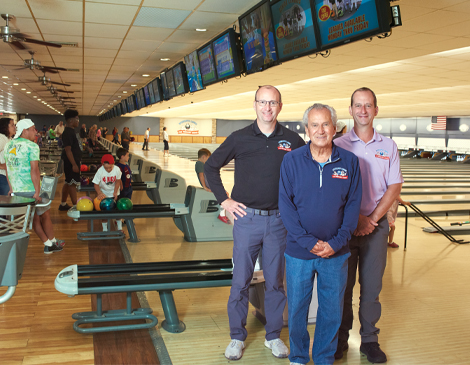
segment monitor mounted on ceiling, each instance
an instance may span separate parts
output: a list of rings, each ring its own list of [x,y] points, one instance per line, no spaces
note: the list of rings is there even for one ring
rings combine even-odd
[[[314,0],[314,21],[318,28],[320,48],[324,50],[339,46],[359,40],[368,38],[385,33],[390,32],[392,20],[390,4],[389,0],[374,0],[346,1],[338,2],[334,0]]]
[[[243,48],[246,73],[249,74],[262,71],[279,63],[276,47],[274,33],[273,21],[270,7],[269,0],[263,0],[241,16],[239,18],[240,31]]]
[[[157,103],[163,101],[163,95],[162,86],[160,78],[156,77],[152,82],[152,87],[155,99],[155,103]]]
[[[285,61],[318,52],[319,48],[317,40],[316,29],[314,25],[314,18],[312,12],[311,0],[299,0],[295,1],[287,0],[275,0],[271,5],[271,9],[274,26],[274,31],[279,60]]]
[[[181,95],[189,92],[189,86],[188,81],[186,75],[186,70],[185,66],[183,62],[179,62],[174,66],[172,68],[174,78],[174,82],[176,95]]]
[[[184,58],[187,76],[190,92],[195,92],[203,89],[202,78],[201,73],[200,66],[197,54],[197,49]]]
[[[234,28],[229,28],[224,32],[212,41],[212,47],[214,54],[214,58],[218,79],[219,82],[233,77],[239,76],[243,72],[242,68],[243,64],[240,45],[239,42],[239,35],[235,33]]]
[[[214,56],[213,54],[212,43],[210,42],[197,50],[199,63],[200,67],[203,86],[207,86],[214,83],[218,81],[215,65]]]

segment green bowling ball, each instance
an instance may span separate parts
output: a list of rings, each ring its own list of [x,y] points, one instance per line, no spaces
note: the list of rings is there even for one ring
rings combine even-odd
[[[128,198],[122,198],[118,200],[116,205],[118,210],[131,210],[133,209],[133,205],[132,201]]]

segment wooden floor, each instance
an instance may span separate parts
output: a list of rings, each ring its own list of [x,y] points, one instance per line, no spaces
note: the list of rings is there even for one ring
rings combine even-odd
[[[470,296],[467,282],[470,272],[470,245],[451,245],[442,235],[424,233],[420,228],[430,225],[419,218],[411,218],[409,222],[408,251],[403,250],[404,219],[397,220],[397,243],[401,244],[399,249],[389,249],[381,299],[383,314],[379,323],[381,348],[388,354],[389,364],[405,365],[414,364],[470,364],[467,341],[470,334]],[[53,208],[53,218],[58,238],[67,237],[67,248],[59,254],[44,255],[42,246],[32,233],[23,277],[13,298],[0,307],[0,364],[99,364],[99,359],[95,360],[92,336],[78,335],[72,328],[73,321],[70,316],[74,312],[91,310],[91,300],[89,296],[70,298],[54,290],[53,281],[59,270],[71,264],[88,264],[88,244],[77,240],[75,232],[86,229],[86,223],[75,222]],[[230,288],[175,290],[174,295],[180,317],[188,327],[184,333],[172,334],[158,328],[173,364],[228,364],[223,354],[230,340],[226,304]],[[141,243],[126,243],[133,262],[227,258],[231,258],[232,242],[186,242],[170,218],[134,220]],[[249,314],[247,324],[248,333],[247,346],[243,358],[236,364],[289,364],[288,359],[275,359],[263,345],[264,327],[253,315]],[[188,184],[198,185],[193,162],[175,156],[163,157],[162,153],[155,150],[144,152],[139,144],[131,144],[131,150],[184,177]],[[337,364],[369,364],[359,353],[360,340],[358,320],[355,320],[347,356]],[[147,292],[147,299],[159,321],[163,321],[163,313],[157,292]],[[469,220],[469,216],[435,217],[439,224]],[[229,191],[233,184],[233,172],[223,172],[222,177]],[[136,203],[146,201],[146,194],[135,194]],[[288,342],[288,331],[284,328],[280,337]],[[312,338],[315,328],[313,324],[309,328]],[[355,291],[355,302],[357,306],[359,293]],[[469,240],[470,236],[458,236]]]

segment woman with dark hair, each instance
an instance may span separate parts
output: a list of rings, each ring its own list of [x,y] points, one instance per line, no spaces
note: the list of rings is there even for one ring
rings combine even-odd
[[[4,156],[4,149],[9,140],[13,138],[16,132],[16,128],[13,119],[9,118],[1,118],[0,121],[0,195],[7,195],[10,189],[6,175],[6,166]]]

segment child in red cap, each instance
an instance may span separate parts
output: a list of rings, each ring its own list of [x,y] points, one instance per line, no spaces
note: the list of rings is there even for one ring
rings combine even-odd
[[[113,197],[116,201],[120,191],[121,181],[121,177],[122,173],[119,167],[115,166],[115,162],[114,157],[110,154],[105,154],[101,160],[102,165],[97,171],[92,181],[94,184],[95,191],[97,192],[97,197],[101,200],[107,197]],[[102,220],[103,231],[108,231],[107,220]],[[120,220],[116,221],[118,231],[119,230],[122,230],[122,222]]]

